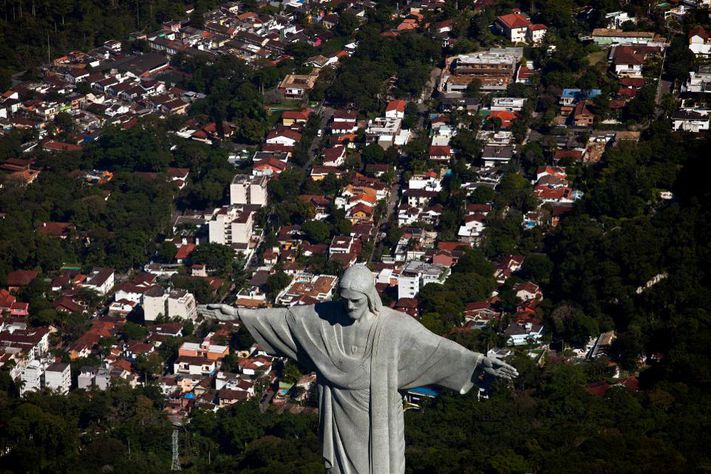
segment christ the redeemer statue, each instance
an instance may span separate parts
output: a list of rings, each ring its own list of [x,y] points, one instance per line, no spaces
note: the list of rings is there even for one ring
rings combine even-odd
[[[240,320],[260,345],[269,353],[289,357],[316,369],[319,403],[319,435],[322,441],[325,464],[329,473],[403,473],[405,468],[404,419],[402,397],[397,391],[435,383],[463,394],[472,388],[477,377],[483,372],[510,380],[518,375],[515,368],[498,360],[466,349],[457,343],[434,334],[410,316],[383,306],[375,288],[372,273],[364,265],[355,265],[345,271],[339,285],[341,300],[305,306],[256,310],[238,309],[228,305],[209,305],[203,315],[220,320]]]

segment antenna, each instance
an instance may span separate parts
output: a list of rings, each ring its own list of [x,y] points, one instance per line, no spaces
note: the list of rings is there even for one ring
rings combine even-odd
[[[174,429],[172,435],[172,458],[171,471],[180,471],[181,469],[179,458],[179,431],[176,429]]]

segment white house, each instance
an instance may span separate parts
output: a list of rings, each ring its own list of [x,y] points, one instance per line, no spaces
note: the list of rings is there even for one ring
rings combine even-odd
[[[491,102],[490,111],[498,111],[521,112],[525,104],[526,100],[525,98],[505,97],[494,97]]]
[[[541,325],[531,323],[527,323],[523,325],[511,322],[504,332],[504,336],[508,336],[508,344],[516,346],[526,345],[531,342],[536,343],[542,339],[543,333],[543,326]]]
[[[682,92],[697,93],[711,93],[711,66],[700,66],[698,71],[693,71],[689,72],[689,79],[682,87]]]
[[[106,295],[113,287],[115,282],[115,274],[113,269],[107,268],[95,268],[92,272],[86,282],[81,286],[95,291],[102,296]]]
[[[696,133],[709,130],[709,115],[707,110],[680,109],[673,113],[671,117],[673,130],[676,131],[686,131]]]
[[[486,226],[485,225],[485,215],[477,213],[465,217],[464,224],[459,227],[458,236],[461,241],[472,243],[476,241],[481,235]]]
[[[399,118],[400,119],[404,118],[405,114],[406,105],[406,101],[402,100],[392,100],[387,104],[385,113],[385,117],[388,118],[395,119]]]
[[[301,135],[300,133],[290,129],[272,130],[267,136],[266,143],[271,144],[276,144],[289,147],[293,147],[297,142],[301,140]]]
[[[215,373],[217,369],[217,361],[202,357],[179,356],[175,361],[173,365],[174,373],[176,374],[191,375],[203,375],[207,376]]]
[[[691,29],[688,36],[689,48],[697,57],[707,57],[711,55],[711,34],[701,26],[698,26]]]

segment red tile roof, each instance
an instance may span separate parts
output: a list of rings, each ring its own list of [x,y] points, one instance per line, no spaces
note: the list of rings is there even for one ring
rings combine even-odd
[[[513,13],[504,15],[497,17],[497,21],[498,21],[510,29],[519,28],[527,28],[530,24],[530,20],[524,15],[520,13]]]

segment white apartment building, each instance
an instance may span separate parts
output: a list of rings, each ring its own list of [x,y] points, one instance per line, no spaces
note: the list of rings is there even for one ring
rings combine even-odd
[[[31,360],[21,372],[20,377],[22,384],[20,388],[20,396],[24,396],[26,393],[34,391],[40,391],[42,387],[41,383],[41,379],[43,371],[43,368],[41,364],[38,360]]]
[[[167,295],[164,289],[159,286],[155,286],[146,292],[143,296],[143,300],[142,305],[144,313],[144,321],[155,321],[160,316],[166,316],[166,303]]]
[[[145,321],[154,321],[161,315],[173,318],[189,319],[194,320],[197,316],[197,304],[194,295],[182,289],[176,289],[167,291],[161,287],[157,286],[152,288],[144,296],[143,303],[144,317]]]
[[[172,318],[178,317],[182,319],[188,319],[195,320],[197,317],[197,305],[193,294],[183,289],[174,289],[168,294],[167,303],[167,315]]]
[[[234,177],[230,187],[230,205],[254,205],[262,207],[267,205],[267,189],[268,177],[264,176],[254,176],[238,174]]]
[[[250,240],[253,230],[254,212],[245,210],[241,207],[237,206],[228,206],[217,209],[209,223],[209,242],[226,245],[237,244],[248,244]]]
[[[71,371],[69,363],[55,363],[46,368],[45,374],[45,387],[50,389],[63,395],[66,395],[69,391],[71,384]]]
[[[440,266],[414,260],[408,262],[397,277],[398,283],[398,299],[405,298],[415,298],[419,292],[421,288],[430,283],[435,283],[442,284],[446,280],[450,273],[449,269]]]

